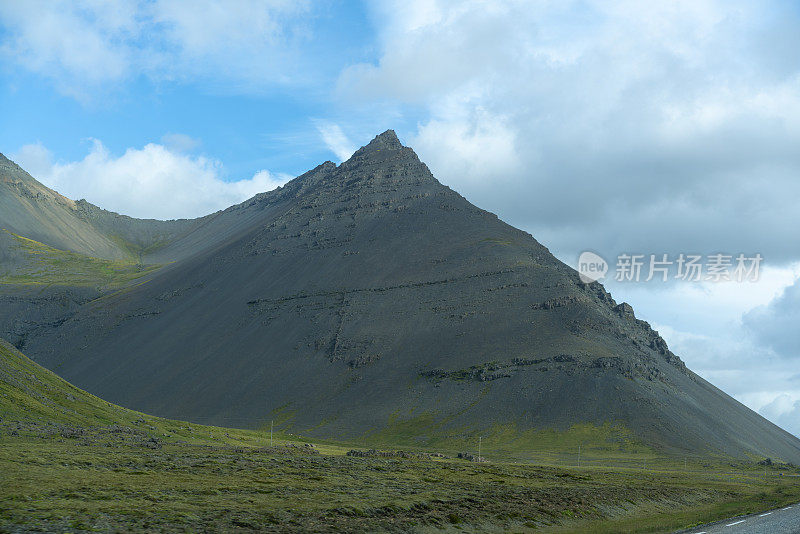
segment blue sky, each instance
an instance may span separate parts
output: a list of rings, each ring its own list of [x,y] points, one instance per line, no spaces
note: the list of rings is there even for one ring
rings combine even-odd
[[[800,331],[792,321],[800,316],[800,209],[800,8],[796,1],[678,0],[643,2],[632,0],[508,0],[504,1],[376,0],[370,2],[218,0],[0,1],[0,149],[44,183],[66,195],[134,216],[168,218],[203,215],[272,188],[326,160],[340,161],[381,131],[393,127],[440,179],[479,206],[532,233],[565,262],[575,265],[579,253],[590,249],[612,262],[620,254],[761,254],[765,262],[758,282],[669,282],[633,283],[605,281],[617,300],[631,302],[639,315],[654,324],[689,366],[749,406],[800,434]]]
[[[181,133],[202,141],[201,151],[225,162],[225,179],[234,180],[249,176],[264,167],[296,175],[332,156],[315,129],[314,120],[327,116],[332,103],[331,91],[340,70],[353,61],[374,61],[376,57],[375,36],[367,11],[362,4],[327,2],[304,16],[311,35],[304,39],[300,49],[306,71],[295,80],[264,82],[243,87],[238,79],[228,83],[209,75],[174,81],[138,73],[133,69],[121,80],[111,80],[108,86],[82,88],[43,72],[32,72],[12,62],[3,62],[0,108],[5,126],[0,132],[0,144],[6,152],[16,150],[20,144],[41,143],[62,160],[77,160],[86,155],[88,138],[100,139],[111,152],[120,154],[130,147],[141,147],[170,133]],[[0,38],[7,42],[14,38],[14,26],[4,26]],[[313,138],[316,142],[305,141],[299,148],[294,140]]]

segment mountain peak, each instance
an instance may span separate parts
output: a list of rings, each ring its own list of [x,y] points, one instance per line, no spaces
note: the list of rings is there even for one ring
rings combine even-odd
[[[376,148],[393,148],[398,149],[403,147],[397,136],[395,131],[393,129],[389,129],[378,135],[366,146]]]
[[[346,161],[342,163],[343,169],[351,169],[365,164],[382,166],[391,161],[395,164],[401,161],[408,163],[414,162],[420,164],[419,159],[411,148],[404,146],[398,138],[394,130],[389,129],[373,138],[369,143],[355,151],[351,157]]]
[[[366,145],[357,150],[353,155],[362,155],[378,151],[387,150],[395,151],[404,149],[405,148],[399,140],[394,130],[389,129],[374,138]]]
[[[344,172],[343,176],[356,171],[364,173],[364,180],[375,183],[385,179],[394,183],[402,182],[406,185],[418,186],[424,183],[441,185],[435,179],[428,168],[419,158],[412,148],[402,144],[394,130],[389,129],[375,137],[366,145],[361,147],[346,161],[337,168]]]

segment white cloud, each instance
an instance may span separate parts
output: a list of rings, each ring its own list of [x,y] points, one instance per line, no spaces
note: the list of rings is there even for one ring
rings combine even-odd
[[[792,392],[782,393],[776,396],[759,410],[759,413],[785,429],[797,435],[800,435],[800,390],[796,390]]]
[[[758,281],[695,282],[674,280],[666,282],[656,280],[648,283],[618,282],[614,279],[615,263],[612,258],[609,279],[603,283],[619,302],[623,300],[633,304],[639,317],[683,331],[701,334],[726,336],[729,332],[741,330],[743,317],[752,310],[767,305],[795,283],[800,275],[800,263],[784,267],[765,266],[761,269]]]
[[[9,154],[12,160],[13,160],[30,174],[35,177],[43,177],[48,175],[53,171],[52,153],[40,143],[23,145],[16,153]]]
[[[353,142],[346,136],[339,125],[325,121],[316,121],[316,127],[324,143],[331,152],[335,154],[339,161],[347,161],[357,148]]]
[[[201,141],[185,134],[177,133],[168,133],[161,137],[162,142],[170,151],[185,152],[190,152],[198,148],[202,144]]]
[[[53,163],[50,151],[38,144],[25,146],[12,156],[19,164],[46,185],[71,198],[84,198],[102,208],[137,217],[165,219],[197,217],[222,209],[251,197],[257,193],[272,190],[288,181],[290,176],[273,174],[265,170],[258,171],[252,178],[236,181],[224,181],[222,164],[215,160],[200,156],[192,156],[171,150],[162,145],[150,143],[139,149],[131,148],[116,158],[99,140],[93,140],[91,149],[83,160],[65,163]]]
[[[796,28],[798,13],[776,3],[711,0],[639,2],[617,1],[396,2],[379,2],[373,15],[379,26],[381,53],[377,62],[356,64],[341,72],[338,96],[349,105],[392,101],[412,112],[423,109],[416,133],[407,136],[437,177],[478,204],[527,229],[565,255],[589,248],[609,255],[624,252],[761,252],[767,261],[780,264],[800,259],[800,243],[791,236],[800,219],[794,200],[800,195],[800,82]]]
[[[800,322],[800,278],[794,284],[787,287],[773,300],[746,313],[744,317],[744,325],[752,335],[762,343],[784,356],[796,360],[800,357],[800,331],[797,326]]]
[[[231,1],[209,0],[157,0],[148,12],[155,27],[163,29],[164,53],[169,62],[178,61],[178,68],[168,67],[172,72],[183,75],[218,78],[227,77],[255,87],[264,83],[288,83],[295,77],[304,75],[299,67],[304,61],[294,53],[293,44],[309,36],[304,20],[311,6],[307,0],[237,0]]]
[[[134,12],[131,4],[120,1],[87,3],[85,12],[76,3],[64,2],[31,1],[27,2],[0,2],[0,23],[8,32],[0,45],[0,51],[6,58],[23,65],[29,70],[60,80],[63,91],[75,94],[82,84],[92,85],[120,79],[128,73],[131,60],[125,41],[136,37],[137,31],[134,22]]]
[[[459,109],[449,116],[431,120],[420,127],[417,136],[410,142],[420,153],[428,155],[426,162],[434,168],[444,172],[447,176],[458,176],[459,182],[491,180],[497,185],[505,179],[518,175],[521,170],[521,162],[517,152],[515,133],[508,127],[508,117],[493,115],[481,107],[468,110]]]
[[[770,402],[764,405],[761,409],[761,413],[766,416],[776,418],[794,410],[796,410],[800,413],[797,409],[798,403],[792,395],[784,393],[777,396]]]
[[[311,7],[307,1],[210,0],[194,1],[174,0],[97,2],[93,0],[71,1],[34,1],[0,3],[0,57],[23,68],[52,79],[63,93],[86,100],[93,91],[143,75],[158,81],[187,78],[208,80],[241,90],[262,91],[265,87],[295,82],[306,77],[307,59],[297,55],[296,44],[304,42],[310,37],[305,17]]]

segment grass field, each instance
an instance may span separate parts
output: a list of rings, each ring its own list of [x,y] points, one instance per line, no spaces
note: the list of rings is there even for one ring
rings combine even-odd
[[[57,249],[36,241],[12,233],[1,229],[6,240],[10,241],[10,252],[18,263],[13,271],[5,274],[0,273],[0,284],[27,285],[99,286],[118,287],[152,272],[160,266],[153,265],[144,266],[133,260],[125,261],[114,261],[91,257],[76,253]]]
[[[662,532],[741,513],[758,511],[800,501],[800,486],[791,478],[751,473],[639,471],[622,469],[562,468],[500,462],[478,463],[448,458],[349,457],[344,448],[309,446],[280,439],[270,448],[263,435],[194,427],[186,444],[148,431],[150,419],[138,426],[85,429],[55,425],[28,426],[5,422],[0,440],[0,525],[22,527],[32,530],[135,531],[290,530],[323,531],[408,530],[433,531],[444,529],[496,531]]]
[[[489,439],[484,454],[488,462],[473,462],[456,458],[448,448],[442,456],[423,454],[419,448],[403,447],[409,453],[400,455],[381,437],[372,443],[390,452],[348,456],[353,444],[316,442],[312,445],[292,435],[276,434],[271,443],[268,431],[227,429],[160,419],[112,405],[73,386],[34,363],[7,344],[0,342],[0,531],[17,532],[285,531],[354,532],[372,531],[663,532],[746,512],[755,512],[800,501],[800,485],[788,470],[719,458],[686,462],[633,447],[628,455],[596,449],[577,466],[577,455],[556,448],[599,430],[579,427],[566,437],[544,434],[552,450],[521,463],[491,450],[495,444]]]

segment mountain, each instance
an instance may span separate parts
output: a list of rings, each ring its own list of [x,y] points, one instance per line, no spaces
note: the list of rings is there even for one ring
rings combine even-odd
[[[694,374],[669,350],[664,340],[625,303],[617,304],[599,283],[583,284],[575,271],[558,260],[529,234],[509,226],[438,182],[410,148],[403,146],[392,131],[386,131],[339,166],[327,162],[275,190],[208,217],[185,223],[142,257],[144,262],[170,263],[120,290],[74,306],[51,325],[29,330],[20,342],[33,359],[88,391],[121,405],[166,417],[227,426],[254,426],[275,417],[286,430],[322,437],[350,438],[386,435],[423,442],[443,437],[503,433],[522,439],[546,428],[564,432],[577,425],[613,425],[622,440],[631,437],[658,450],[769,456],[800,462],[800,442]],[[141,223],[142,234],[155,235],[148,223]]]
[[[265,194],[258,195],[246,202],[197,219],[184,219],[164,221],[152,219],[138,219],[102,209],[84,200],[72,201],[40,183],[12,161],[0,153],[0,230],[19,235],[56,248],[100,259],[135,262],[145,264],[159,264],[172,262],[229,239],[257,223],[261,214],[257,207]]]
[[[60,249],[111,260],[140,259],[141,252],[174,239],[197,222],[185,220],[171,221],[139,220],[103,210],[83,200],[73,201],[48,188],[37,181],[12,161],[0,153],[0,228]]]

